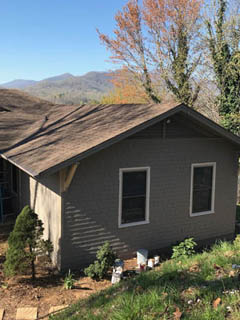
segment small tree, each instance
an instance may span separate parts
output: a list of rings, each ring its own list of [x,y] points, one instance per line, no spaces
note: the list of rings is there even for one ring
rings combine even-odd
[[[21,274],[26,272],[26,269],[31,268],[32,279],[35,280],[35,261],[37,256],[42,255],[49,255],[53,249],[52,244],[49,240],[43,240],[42,238],[44,229],[42,221],[38,217],[36,213],[31,210],[29,206],[25,206],[21,212],[18,216],[16,220],[14,228],[10,235],[8,239],[8,243],[9,247],[7,251],[6,258],[4,265],[4,272],[6,276],[13,276],[17,274]]]

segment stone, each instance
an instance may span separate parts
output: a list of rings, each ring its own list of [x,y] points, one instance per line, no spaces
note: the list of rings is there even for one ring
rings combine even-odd
[[[22,308],[17,308],[16,320],[33,320],[37,319],[37,312],[38,314],[37,308],[31,307],[24,307]]]
[[[4,315],[4,309],[0,309],[0,320],[2,320]]]

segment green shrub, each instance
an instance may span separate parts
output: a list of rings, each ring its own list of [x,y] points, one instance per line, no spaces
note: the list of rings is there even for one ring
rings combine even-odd
[[[179,245],[173,246],[173,252],[172,257],[173,259],[177,258],[186,257],[190,256],[195,253],[195,249],[193,248],[197,245],[196,242],[192,239],[194,238],[188,238],[186,239],[178,244]]]
[[[96,256],[97,260],[92,264],[84,270],[85,275],[93,279],[100,280],[104,278],[107,274],[109,270],[113,265],[116,258],[115,254],[110,246],[109,242],[105,242],[99,249],[97,252]]]
[[[9,234],[8,243],[9,247],[6,254],[6,260],[4,264],[4,272],[6,276],[13,276],[17,274],[22,274],[27,273],[28,269],[31,268],[32,279],[36,278],[35,277],[35,261],[37,256],[43,256],[50,255],[50,253],[53,249],[52,243],[48,240],[43,240],[42,238],[44,229],[42,221],[38,217],[36,213],[31,210],[29,206],[25,206],[17,218],[15,224],[13,231]]]
[[[234,248],[235,249],[239,251],[240,249],[240,235],[237,235],[233,242]]]
[[[73,275],[70,270],[69,268],[69,271],[67,275],[65,276],[64,283],[64,288],[67,290],[71,290],[73,288],[75,281],[75,279],[73,279]]]

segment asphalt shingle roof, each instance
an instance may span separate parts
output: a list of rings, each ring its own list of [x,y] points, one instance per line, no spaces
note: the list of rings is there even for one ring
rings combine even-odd
[[[60,166],[64,167],[72,161],[73,162],[107,146],[110,143],[114,143],[133,133],[137,129],[138,131],[151,124],[152,119],[158,120],[161,115],[169,115],[172,111],[183,110],[197,114],[197,112],[190,110],[187,106],[182,106],[175,102],[165,103],[156,105],[152,104],[136,104],[132,105],[128,104],[116,105],[90,105],[74,106],[54,105],[42,100],[38,106],[28,106],[12,108],[9,112],[4,111],[0,112],[0,154],[33,176],[49,172]],[[10,107],[1,103],[1,89],[0,91],[0,106],[7,108]],[[236,143],[240,143],[234,135],[229,134]],[[217,125],[214,124],[218,130],[228,133]],[[212,123],[211,121],[202,116],[201,117]]]

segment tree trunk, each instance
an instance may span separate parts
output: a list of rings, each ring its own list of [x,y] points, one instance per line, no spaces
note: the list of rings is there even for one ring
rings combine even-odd
[[[32,252],[32,248],[30,245],[29,247],[31,255],[31,266],[32,276],[32,280],[35,280],[35,267],[34,258],[32,254],[33,250]]]

